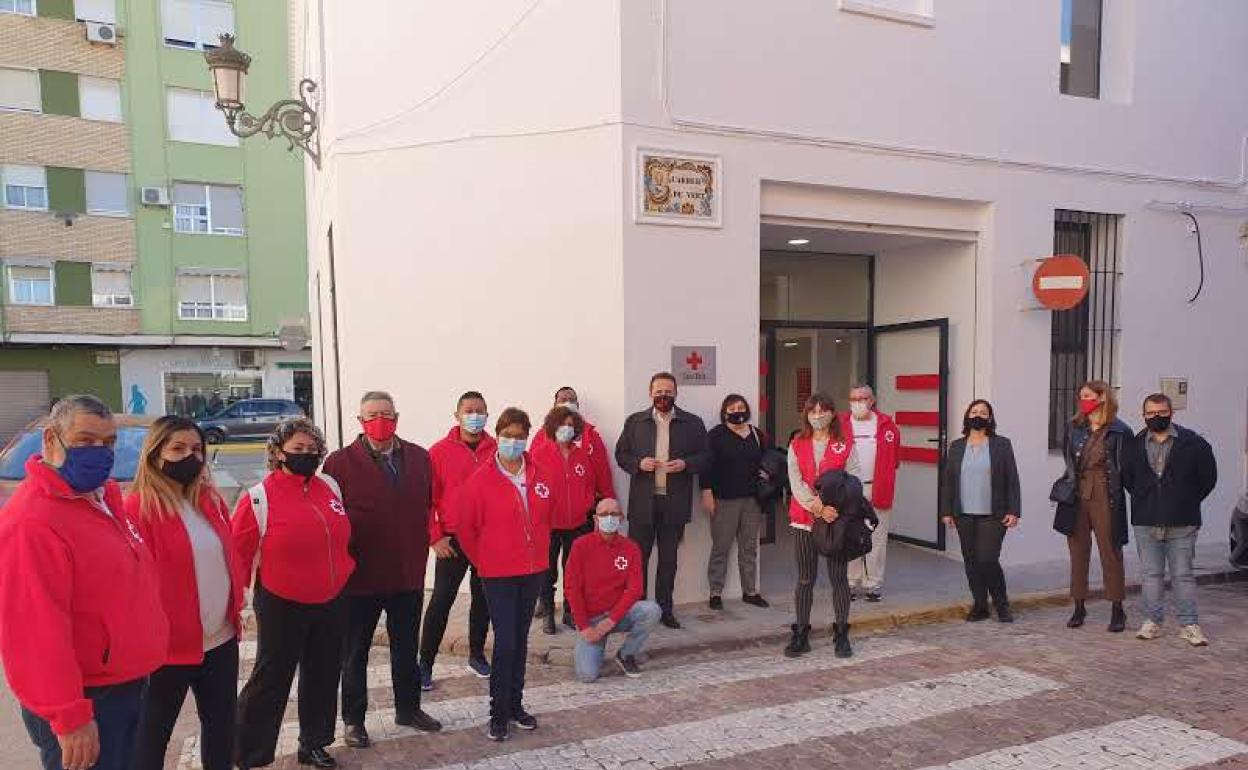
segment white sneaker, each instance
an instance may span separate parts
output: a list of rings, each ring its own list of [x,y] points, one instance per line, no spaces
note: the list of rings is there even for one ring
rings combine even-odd
[[[1193,646],[1199,647],[1208,646],[1208,641],[1199,626],[1195,624],[1191,624],[1183,627],[1180,632],[1179,637]]]
[[[1162,633],[1162,628],[1160,624],[1155,622],[1150,619],[1145,621],[1139,630],[1136,634],[1136,639],[1147,640],[1151,640],[1159,638]]]

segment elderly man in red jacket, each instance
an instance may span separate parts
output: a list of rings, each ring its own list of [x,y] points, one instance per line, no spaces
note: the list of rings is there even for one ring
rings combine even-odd
[[[574,660],[577,677],[584,682],[592,682],[598,678],[604,656],[607,636],[616,632],[626,633],[626,637],[614,659],[621,671],[630,678],[641,676],[636,657],[663,614],[658,603],[643,600],[642,555],[637,542],[619,533],[623,517],[618,501],[609,498],[599,502],[595,514],[595,533],[578,538],[574,543],[565,572],[567,596],[580,637],[575,648]]]
[[[109,408],[96,397],[66,395],[53,407],[43,434],[42,453],[26,461],[26,477],[0,516],[0,654],[10,686],[22,708],[22,718],[46,770],[129,770],[147,676],[163,664],[168,650],[169,626],[163,608],[156,565],[136,526],[125,515],[120,490],[110,478],[117,427]]]
[[[367,659],[381,612],[386,612],[396,723],[426,732],[440,731],[441,724],[421,709],[417,654],[419,629],[427,557],[432,477],[428,451],[396,436],[398,417],[393,398],[387,392],[371,391],[362,396],[358,418],[363,431],[356,441],[328,456],[323,469],[338,482],[352,528],[351,551],[357,565],[345,589],[349,607],[349,623],[344,647],[342,705],[346,744],[356,749],[371,745],[364,723],[367,704]]]
[[[848,578],[851,588],[851,598],[856,599],[864,593],[867,602],[881,602],[885,572],[890,515],[895,495],[896,474],[899,464],[900,431],[892,417],[877,408],[874,391],[869,385],[861,384],[853,387],[849,394],[850,411],[841,414],[842,427],[850,448],[856,451],[861,465],[859,476],[864,493],[875,509],[880,522],[872,534],[872,550],[864,557],[851,561],[848,567]]]

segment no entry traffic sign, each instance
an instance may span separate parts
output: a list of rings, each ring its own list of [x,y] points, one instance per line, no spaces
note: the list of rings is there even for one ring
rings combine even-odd
[[[1079,256],[1066,254],[1053,256],[1043,259],[1034,274],[1032,284],[1033,293],[1042,306],[1051,310],[1069,310],[1079,305],[1087,296],[1090,284],[1090,273],[1086,262]]]

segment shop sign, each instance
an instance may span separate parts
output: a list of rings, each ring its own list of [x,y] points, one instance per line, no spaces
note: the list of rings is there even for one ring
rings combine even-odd
[[[679,386],[716,386],[716,346],[672,346],[672,370]]]

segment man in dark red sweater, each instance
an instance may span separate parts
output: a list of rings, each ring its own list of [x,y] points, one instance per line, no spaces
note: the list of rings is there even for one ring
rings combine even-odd
[[[351,444],[329,455],[323,470],[339,483],[352,530],[350,545],[357,566],[344,591],[349,603],[349,624],[345,643],[341,692],[346,745],[356,748],[367,747],[371,741],[363,725],[367,704],[367,658],[381,613],[386,612],[396,723],[426,732],[440,731],[442,725],[421,709],[417,657],[418,632],[429,543],[428,524],[432,485],[429,455],[424,448],[396,437],[398,415],[391,395],[375,390],[362,397],[358,419],[364,432]]]
[[[614,658],[623,673],[632,679],[641,675],[636,658],[663,613],[657,603],[640,599],[643,594],[641,550],[635,541],[618,533],[623,517],[618,501],[608,498],[598,503],[595,516],[596,533],[576,539],[565,569],[566,592],[576,626],[580,634],[575,651],[575,667],[578,680],[592,682],[598,678],[604,656],[607,636],[615,632],[627,633],[626,638]]]

